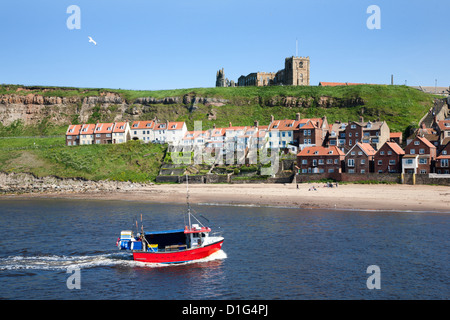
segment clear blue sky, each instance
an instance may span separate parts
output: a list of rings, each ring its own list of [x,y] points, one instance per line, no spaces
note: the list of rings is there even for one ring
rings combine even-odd
[[[436,78],[439,86],[450,86],[450,24],[448,20],[450,9],[450,0],[338,0],[228,0],[224,1],[206,0],[167,0],[163,1],[145,0],[91,0],[85,1],[69,0],[4,0],[0,6],[0,83],[31,85],[43,85],[150,90],[203,87],[214,87],[216,70],[223,67],[227,78],[237,81],[240,75],[258,71],[274,72],[284,68],[284,58],[295,54],[297,38],[300,56],[309,56],[311,60],[311,84],[316,85],[321,81],[379,83],[389,83],[392,73],[396,84],[420,85],[434,86]],[[369,5],[378,5],[381,10],[381,30],[369,30],[365,24],[370,15],[366,11]],[[71,15],[65,12],[71,4],[81,8],[81,30],[68,30],[66,22]],[[88,35],[98,42],[97,47],[88,41]]]

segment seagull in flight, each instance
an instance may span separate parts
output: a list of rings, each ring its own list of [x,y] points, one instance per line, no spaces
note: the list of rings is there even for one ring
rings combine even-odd
[[[93,44],[96,45],[97,45],[96,41],[93,40],[92,37],[88,36],[89,40],[89,42],[95,43]]]

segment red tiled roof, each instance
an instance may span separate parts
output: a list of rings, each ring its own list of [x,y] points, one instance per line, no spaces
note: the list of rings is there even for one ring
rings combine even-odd
[[[168,130],[181,130],[183,128],[184,122],[169,122],[168,125]]]
[[[297,154],[297,156],[301,157],[302,156],[313,156],[324,155],[326,156],[331,155],[335,156],[336,155],[344,156],[345,155],[338,147],[334,146],[328,147],[317,146],[313,146],[311,147],[307,147]],[[331,154],[329,153],[332,152]]]
[[[211,137],[215,137],[224,136],[225,134],[225,130],[226,132],[225,128],[216,128],[211,130]]]
[[[417,136],[416,138],[423,142],[426,145],[431,148],[436,148],[429,140],[424,137]]]
[[[368,156],[375,155],[376,153],[376,152],[373,148],[369,143],[361,143],[359,142],[355,145],[359,145],[360,149],[364,151]]]
[[[391,132],[390,134],[390,138],[401,138],[402,136],[402,132]]]
[[[66,135],[72,136],[73,135],[79,135],[82,125],[69,125],[68,129],[66,133]]]
[[[155,123],[152,119],[152,121],[134,121],[132,124],[131,129],[153,129],[155,125]]]
[[[127,126],[127,122],[116,122],[114,125],[113,131],[114,133],[118,133],[125,132]]]
[[[95,129],[95,133],[111,133],[113,129],[114,125],[114,123],[97,123]]]
[[[438,121],[438,125],[440,130],[442,131],[446,131],[450,130],[450,120],[440,120],[442,121]]]
[[[80,134],[85,135],[90,135],[94,133],[95,128],[95,124],[83,124],[81,130]]]
[[[269,130],[288,131],[295,130],[298,128],[298,124],[301,122],[294,120],[274,120],[269,126]]]
[[[404,151],[397,143],[393,142],[385,142],[393,151],[399,155],[404,155],[405,153]]]

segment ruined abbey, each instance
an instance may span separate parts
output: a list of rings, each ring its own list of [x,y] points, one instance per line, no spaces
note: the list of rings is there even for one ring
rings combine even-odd
[[[310,57],[296,57],[292,56],[285,59],[285,68],[276,72],[257,72],[251,73],[246,76],[243,75],[239,77],[237,84],[232,80],[230,82],[225,76],[223,68],[216,73],[216,87],[252,86],[260,86],[283,85],[306,86],[310,85]]]

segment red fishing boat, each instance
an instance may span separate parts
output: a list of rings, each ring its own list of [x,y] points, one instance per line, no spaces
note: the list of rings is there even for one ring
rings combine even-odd
[[[182,229],[169,230],[149,232],[144,232],[143,224],[141,227],[141,232],[135,234],[130,230],[122,231],[120,236],[116,244],[120,250],[131,250],[133,254],[133,259],[137,261],[152,263],[181,263],[205,258],[220,250],[223,244],[224,237],[212,234],[210,228],[205,226],[192,214],[189,202],[189,191],[188,193],[187,200],[188,206],[187,214],[188,218],[188,224]],[[197,223],[191,224],[191,219],[195,219]]]

